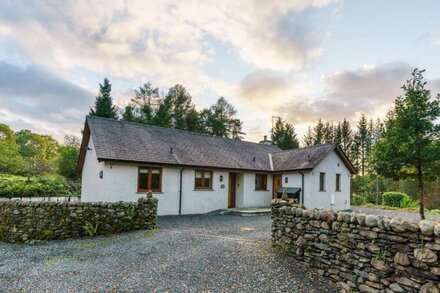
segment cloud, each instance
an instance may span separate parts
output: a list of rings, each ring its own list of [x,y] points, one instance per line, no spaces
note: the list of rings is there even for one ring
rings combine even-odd
[[[47,2],[43,5],[40,1],[28,1],[25,5],[13,1],[0,4],[0,34],[11,37],[21,46],[31,59],[53,68],[68,69],[75,67],[83,67],[96,72],[103,72],[118,76],[130,77],[141,75],[201,76],[200,66],[210,61],[211,56],[203,49],[204,36],[208,35],[232,46],[242,60],[260,69],[266,69],[286,71],[303,68],[307,62],[318,56],[321,33],[316,33],[313,26],[304,23],[312,21],[307,17],[301,18],[303,12],[308,15],[313,11],[329,5],[332,1],[328,0],[272,2],[268,1],[234,0],[209,2],[194,0],[176,2],[166,0],[150,2],[141,0],[127,2],[122,0],[108,1],[89,1],[82,0],[67,2]],[[294,33],[285,33],[287,25]]]
[[[80,123],[84,121],[84,116],[88,111],[89,106],[93,104],[94,95],[87,90],[56,75],[56,74],[40,66],[31,65],[24,68],[0,62],[0,109],[2,120],[11,123],[12,127],[17,128],[29,128],[35,131],[44,132],[49,132],[59,138],[70,131],[74,132],[78,132]]]
[[[396,97],[402,94],[401,86],[411,77],[411,73],[414,67],[406,63],[398,62],[396,63],[387,63],[376,65],[367,65],[361,68],[354,70],[348,70],[326,75],[322,79],[323,88],[322,94],[314,98],[307,99],[303,98],[296,98],[292,99],[285,105],[281,106],[277,109],[278,113],[287,119],[297,124],[315,123],[320,117],[325,120],[336,121],[346,118],[350,120],[355,120],[362,112],[371,117],[383,117],[390,108]],[[440,79],[430,79],[427,87],[433,91],[433,96],[440,91]]]

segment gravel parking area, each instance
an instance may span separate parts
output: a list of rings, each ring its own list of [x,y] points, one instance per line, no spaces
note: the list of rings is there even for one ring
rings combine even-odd
[[[418,212],[405,211],[393,210],[388,210],[369,208],[360,207],[352,206],[351,209],[356,212],[359,213],[371,214],[376,215],[381,215],[391,217],[399,217],[403,219],[421,221],[420,216]],[[439,221],[440,219],[440,215],[434,215],[425,213],[425,216],[427,220]]]
[[[339,292],[333,285],[290,257],[274,251],[270,244],[270,229],[271,221],[269,216],[246,217],[219,215],[202,215],[200,216],[160,217],[158,231],[140,231],[111,236],[74,240],[56,241],[33,246],[25,245],[15,245],[0,243],[0,292],[169,292]]]

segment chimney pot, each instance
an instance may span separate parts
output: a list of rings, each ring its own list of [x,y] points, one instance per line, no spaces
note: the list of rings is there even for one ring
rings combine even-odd
[[[264,135],[264,141],[268,140],[267,139],[267,135]]]

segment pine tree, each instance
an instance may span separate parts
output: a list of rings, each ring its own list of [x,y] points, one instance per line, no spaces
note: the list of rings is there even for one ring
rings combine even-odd
[[[311,126],[308,126],[307,132],[305,134],[303,138],[303,143],[304,147],[310,147],[314,145],[314,135]]]
[[[131,101],[131,105],[134,111],[135,120],[142,123],[149,124],[154,124],[154,118],[159,107],[161,103],[161,99],[159,93],[159,88],[153,88],[151,83],[148,82],[135,91],[135,97]]]
[[[189,112],[193,111],[194,107],[191,95],[187,91],[182,85],[178,84],[170,88],[165,98],[170,105],[171,123],[172,127],[176,129],[189,130],[187,124],[187,116]]]
[[[333,123],[327,122],[324,124],[323,133],[323,143],[330,143],[334,142],[334,128]]]
[[[321,119],[320,118],[317,124],[314,128],[313,133],[313,145],[319,145],[324,143],[325,127],[325,126]]]
[[[345,117],[341,125],[341,140],[340,145],[345,154],[349,157],[352,162],[355,162],[354,154],[353,149],[353,141],[352,130],[349,122]]]
[[[89,115],[107,118],[117,119],[118,117],[117,111],[117,107],[113,105],[111,94],[111,84],[107,78],[105,78],[103,84],[100,84],[100,90],[97,96],[95,101],[94,108],[90,108]]]
[[[342,141],[342,126],[341,122],[338,122],[337,126],[334,129],[334,142],[338,143],[340,145]]]
[[[207,109],[203,110],[201,115],[203,123],[204,123],[206,132],[209,134],[217,136],[237,139],[241,139],[243,134],[242,129],[242,122],[238,119],[235,116],[237,112],[233,106],[229,103],[227,101],[224,97],[220,97],[214,105]]]
[[[129,105],[127,106],[126,106],[122,114],[122,120],[125,121],[132,122],[136,122],[137,120],[135,116],[133,106]]]
[[[276,144],[280,149],[285,150],[297,148],[299,147],[299,142],[296,135],[293,125],[283,121],[281,118],[278,118],[273,129],[271,138],[274,144]]]
[[[365,115],[366,114],[362,114],[358,122],[356,135],[355,136],[355,149],[357,157],[356,162],[361,171],[361,175],[364,176],[366,171],[367,165],[367,161],[369,149],[371,145],[371,137],[368,126],[368,121]]]

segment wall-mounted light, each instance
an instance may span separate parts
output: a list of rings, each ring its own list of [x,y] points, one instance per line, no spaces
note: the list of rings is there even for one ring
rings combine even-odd
[[[288,177],[285,177],[285,183],[288,183]]]
[[[92,150],[90,147],[85,148],[89,151]]]
[[[103,173],[102,169],[99,173],[100,180],[101,179],[103,179]]]
[[[223,183],[223,175],[220,175],[220,179],[219,177],[221,183],[222,181]]]

